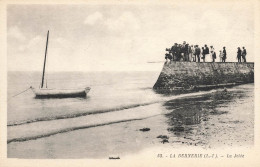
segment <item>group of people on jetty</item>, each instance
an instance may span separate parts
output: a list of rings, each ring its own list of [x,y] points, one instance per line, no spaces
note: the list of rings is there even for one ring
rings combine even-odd
[[[203,63],[204,62],[215,62],[215,60],[217,57],[217,55],[213,46],[210,46],[210,49],[205,43],[204,47],[200,48],[199,45],[190,45],[184,41],[183,44],[180,44],[176,43],[170,48],[166,48],[167,53],[165,55],[166,62],[167,60],[174,61],[187,61],[200,62],[202,58]],[[246,57],[247,53],[245,47],[242,47],[242,51],[240,47],[238,47],[237,54],[237,58],[238,62],[241,62],[241,58],[243,58],[243,62],[246,62]],[[223,48],[224,49],[219,51],[219,61],[222,62],[226,62],[227,57],[227,53],[225,45]]]

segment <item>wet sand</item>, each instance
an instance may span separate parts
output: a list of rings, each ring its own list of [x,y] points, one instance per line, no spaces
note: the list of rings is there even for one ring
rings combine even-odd
[[[214,93],[210,94],[177,100],[172,100],[158,104],[161,111],[160,115],[150,117],[145,119],[119,123],[103,126],[78,130],[29,141],[19,142],[15,142],[8,144],[8,157],[25,158],[95,158],[124,157],[129,155],[141,153],[144,149],[151,148],[169,148],[175,150],[179,148],[217,149],[222,148],[251,148],[254,143],[254,95],[253,97],[254,88],[254,84],[247,84],[228,89],[226,91],[220,90]],[[143,128],[149,128],[149,131],[139,131]],[[153,110],[147,106],[142,110]],[[161,135],[161,139],[157,137]]]

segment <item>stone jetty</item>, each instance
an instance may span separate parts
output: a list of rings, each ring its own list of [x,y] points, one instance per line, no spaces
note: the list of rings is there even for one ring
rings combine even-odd
[[[228,62],[224,63],[220,62],[186,62],[173,61],[165,63],[161,72],[157,80],[157,81],[153,87],[154,90],[161,92],[171,92],[182,93],[199,90],[211,89],[221,87],[227,87],[242,84],[250,83],[254,83],[254,63],[242,63]]]

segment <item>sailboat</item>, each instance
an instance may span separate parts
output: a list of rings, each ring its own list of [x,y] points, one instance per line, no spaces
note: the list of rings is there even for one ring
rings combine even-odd
[[[45,53],[43,69],[41,85],[40,86],[38,89],[32,87],[32,86],[30,87],[34,93],[37,99],[38,98],[58,98],[75,97],[86,97],[88,92],[90,91],[90,87],[81,88],[71,89],[51,89],[47,88],[47,82],[46,84],[46,88],[44,88],[44,84],[45,70],[47,53],[48,45],[49,31],[48,29],[47,37]]]

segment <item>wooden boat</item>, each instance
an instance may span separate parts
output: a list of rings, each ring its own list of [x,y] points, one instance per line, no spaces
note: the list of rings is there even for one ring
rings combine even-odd
[[[46,86],[44,89],[44,85],[45,70],[47,53],[48,44],[49,32],[48,30],[47,37],[45,53],[44,63],[42,77],[42,81],[40,86],[41,87],[37,89],[32,87],[32,86],[30,87],[34,93],[37,99],[38,98],[58,98],[75,97],[86,97],[88,92],[90,91],[90,87],[83,88],[67,89],[51,89],[47,88],[47,83],[45,84]]]
[[[86,97],[88,92],[90,91],[90,88],[88,87],[84,88],[72,89],[52,89],[44,88],[36,89],[32,87],[31,88],[32,90],[35,94],[37,99],[38,98],[58,98],[75,97]]]

